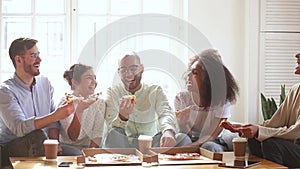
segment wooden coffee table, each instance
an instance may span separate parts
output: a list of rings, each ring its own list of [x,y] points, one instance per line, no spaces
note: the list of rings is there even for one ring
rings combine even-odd
[[[116,169],[121,167],[119,166],[100,166],[85,167],[78,165],[77,164],[77,157],[75,156],[58,156],[57,161],[53,162],[49,162],[45,161],[45,157],[11,157],[10,160],[12,164],[14,169],[40,169],[38,168],[47,169],[55,169],[59,168],[63,169],[66,168],[78,169],[83,168],[89,168],[93,169],[100,168],[105,168],[109,169],[111,168]],[[205,169],[210,168],[208,169],[226,168],[224,167],[219,167],[218,164],[203,164],[199,165],[176,165],[154,166],[150,168],[169,169],[167,168],[174,169]],[[287,169],[288,168],[283,166],[267,160],[258,158],[254,156],[247,156],[246,159],[254,161],[258,161],[262,162],[258,165],[250,167],[250,169],[263,168],[285,169]],[[224,156],[223,162],[231,161],[238,158],[233,157],[233,153],[227,153]],[[68,167],[58,167],[58,164],[62,162],[72,162],[73,164]],[[122,166],[122,168],[139,169],[145,169],[145,167],[141,166]]]

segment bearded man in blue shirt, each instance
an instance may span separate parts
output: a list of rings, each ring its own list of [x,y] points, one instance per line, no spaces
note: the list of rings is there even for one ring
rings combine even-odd
[[[9,49],[9,54],[15,69],[14,76],[0,84],[0,144],[2,147],[2,166],[9,166],[9,157],[14,156],[18,157],[27,156],[44,156],[44,152],[43,141],[47,138],[58,139],[59,133],[59,125],[58,121],[67,117],[74,111],[74,107],[73,103],[67,103],[56,109],[54,105],[53,96],[53,89],[47,77],[39,76],[40,72],[39,70],[41,61],[40,53],[36,45],[38,41],[34,39],[24,37],[13,40]]]

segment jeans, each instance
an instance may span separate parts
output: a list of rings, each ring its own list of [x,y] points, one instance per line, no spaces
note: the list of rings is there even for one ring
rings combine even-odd
[[[9,158],[14,156],[17,157],[29,157],[40,156],[44,156],[44,149],[43,142],[47,137],[43,130],[36,130],[24,136],[11,141],[2,146],[2,166],[6,166],[10,165]]]
[[[123,128],[119,128],[115,127],[111,129],[110,129],[105,140],[104,147],[109,148],[138,148],[138,139],[136,138],[128,138]],[[185,134],[181,133],[179,133],[175,135],[176,145],[178,147],[188,144],[192,143],[191,142],[190,138]],[[160,132],[153,136],[152,147],[159,147],[160,145],[160,140],[162,136],[162,133]]]
[[[207,141],[202,144],[201,147],[202,148],[206,149],[213,152],[220,152],[229,151],[233,151],[233,146],[232,142],[233,138],[239,137],[237,133],[231,133],[230,131],[226,130],[224,130],[221,136],[217,138],[213,141]],[[199,138],[196,140],[195,140],[196,142]]]
[[[266,159],[291,168],[299,168],[300,166],[300,160],[299,162],[300,156],[300,145],[299,145],[287,140],[279,138],[270,138],[268,139],[267,139],[262,142],[260,142],[255,139],[248,139],[248,145],[251,153],[256,156],[261,157]]]
[[[60,144],[62,149],[62,156],[75,156],[82,155],[82,151],[81,151],[83,147],[77,147],[72,145],[66,144]]]

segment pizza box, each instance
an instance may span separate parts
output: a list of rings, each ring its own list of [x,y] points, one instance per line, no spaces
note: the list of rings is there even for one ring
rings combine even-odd
[[[102,166],[109,165],[141,165],[143,161],[143,155],[141,152],[134,148],[83,148],[82,151],[83,155],[77,157],[77,163],[80,164],[80,163],[86,166],[99,166],[104,165]],[[149,161],[149,155],[146,159],[148,158]]]
[[[144,154],[143,155],[143,160],[141,161],[148,163],[152,163],[152,165],[154,165],[158,164],[158,154],[156,152],[149,150]]]
[[[204,156],[209,158],[213,160],[217,160],[222,161],[223,159],[223,152],[213,152],[203,148],[200,148],[200,154],[202,154]]]
[[[151,148],[150,151],[154,151],[153,152],[158,154],[158,161],[159,165],[176,165],[197,164],[217,164],[222,163],[222,157],[220,157],[221,153],[218,153],[216,154],[207,150],[197,147],[160,147],[158,148]],[[200,158],[198,159],[187,160],[185,159],[179,159],[173,160],[175,159],[170,160],[163,157],[166,155],[169,157],[169,155],[174,155],[178,153],[196,153],[200,154]]]

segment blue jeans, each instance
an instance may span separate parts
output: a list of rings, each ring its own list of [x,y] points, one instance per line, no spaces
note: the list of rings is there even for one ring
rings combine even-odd
[[[207,141],[202,144],[201,147],[202,148],[206,149],[213,152],[220,152],[229,151],[233,151],[233,146],[232,142],[233,138],[239,137],[237,133],[231,133],[230,131],[226,130],[224,130],[221,136],[217,138],[213,141]],[[196,138],[198,139],[194,141],[196,141],[200,138]]]
[[[9,157],[27,157],[40,156],[44,156],[44,149],[43,142],[47,137],[43,130],[36,130],[24,136],[11,141],[2,146],[2,166],[10,166]]]
[[[251,153],[256,156],[261,157],[266,159],[291,168],[299,168],[300,166],[300,145],[294,143],[284,139],[278,138],[271,138],[267,139],[262,142],[260,142],[255,139],[248,139],[248,145]]]
[[[81,151],[83,147],[82,148],[67,144],[60,144],[62,148],[62,156],[75,156],[82,155],[82,151]]]
[[[115,128],[110,129],[105,140],[104,147],[107,148],[138,148],[138,139],[136,138],[128,138],[125,132],[125,129],[121,128],[113,127]],[[181,133],[179,133],[175,135],[176,145],[178,147],[188,144],[192,143],[191,142],[190,138],[185,134]],[[162,137],[162,133],[160,132],[153,136],[152,147],[159,147],[160,145],[160,138]]]

